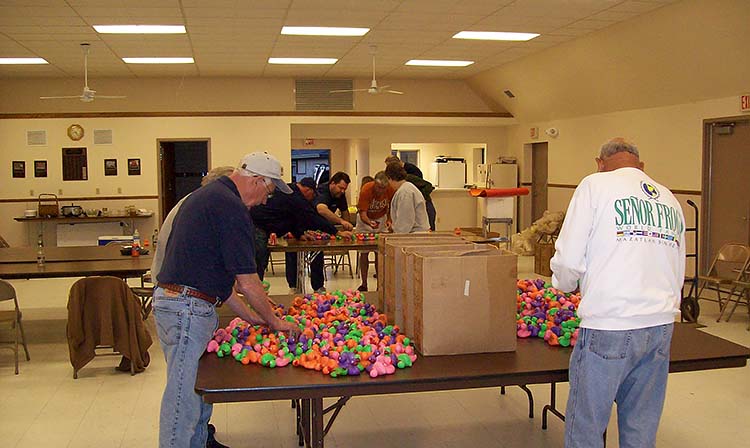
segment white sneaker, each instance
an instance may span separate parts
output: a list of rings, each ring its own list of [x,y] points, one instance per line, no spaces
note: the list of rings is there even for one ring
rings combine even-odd
[[[326,288],[324,287],[322,287],[315,290],[315,293],[322,294],[326,294]]]

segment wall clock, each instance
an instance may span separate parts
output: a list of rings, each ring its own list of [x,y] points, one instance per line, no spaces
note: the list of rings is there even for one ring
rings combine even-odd
[[[74,141],[78,141],[82,139],[84,135],[84,130],[82,126],[78,124],[71,124],[67,129],[67,134],[70,139]]]

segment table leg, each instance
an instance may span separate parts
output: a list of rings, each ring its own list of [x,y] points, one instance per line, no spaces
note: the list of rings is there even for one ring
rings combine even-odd
[[[305,251],[299,251],[297,254],[297,279],[296,292],[300,294],[305,294],[306,271],[307,263],[306,264],[307,252]]]
[[[301,404],[300,404],[298,399],[291,400],[292,407],[295,411],[295,422],[296,434],[298,437],[298,446],[303,447],[305,443],[302,428]]]
[[[534,418],[534,412],[533,414],[534,406],[534,402],[533,395],[530,389],[525,385],[519,385],[519,389],[520,388],[527,394],[529,406],[529,418],[532,419]]]
[[[311,429],[310,425],[311,421],[311,406],[310,399],[303,398],[301,401],[301,424],[300,424],[304,446],[310,447],[311,439]]]
[[[314,398],[310,399],[312,407],[311,434],[311,448],[324,448],[324,423],[323,419],[324,415],[323,408],[323,398]]]
[[[542,429],[545,430],[547,429],[547,412],[550,412],[559,418],[564,422],[566,417],[556,408],[556,383],[553,382],[549,384],[551,385],[550,394],[550,403],[543,407],[542,416]]]

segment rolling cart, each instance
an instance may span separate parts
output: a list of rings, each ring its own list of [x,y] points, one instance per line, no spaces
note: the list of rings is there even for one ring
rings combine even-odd
[[[686,253],[686,258],[694,258],[694,272],[692,277],[685,277],[685,282],[683,285],[681,303],[680,307],[681,313],[681,321],[692,322],[697,322],[700,312],[700,307],[698,301],[698,275],[699,269],[698,256],[699,240],[698,236],[699,215],[697,205],[691,200],[687,200],[687,204],[694,210],[694,226],[685,229],[686,237],[688,233],[692,233],[694,240],[694,253]],[[684,290],[689,282],[690,286],[686,296]],[[688,244],[684,240],[682,244]]]

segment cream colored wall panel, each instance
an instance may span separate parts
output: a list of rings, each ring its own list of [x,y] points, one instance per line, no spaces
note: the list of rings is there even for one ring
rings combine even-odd
[[[554,121],[522,123],[508,129],[508,149],[522,158],[524,145],[540,141],[548,141],[549,183],[576,185],[582,178],[596,170],[594,159],[598,154],[601,145],[611,138],[620,136],[633,141],[638,147],[647,172],[656,180],[671,189],[688,190],[699,190],[701,186],[702,132],[703,120],[713,118],[738,115],[738,96],[672,106],[626,111]],[[532,126],[540,129],[540,138],[536,140],[529,139],[529,130]],[[560,135],[556,138],[549,138],[543,131],[551,127],[557,128]]]

